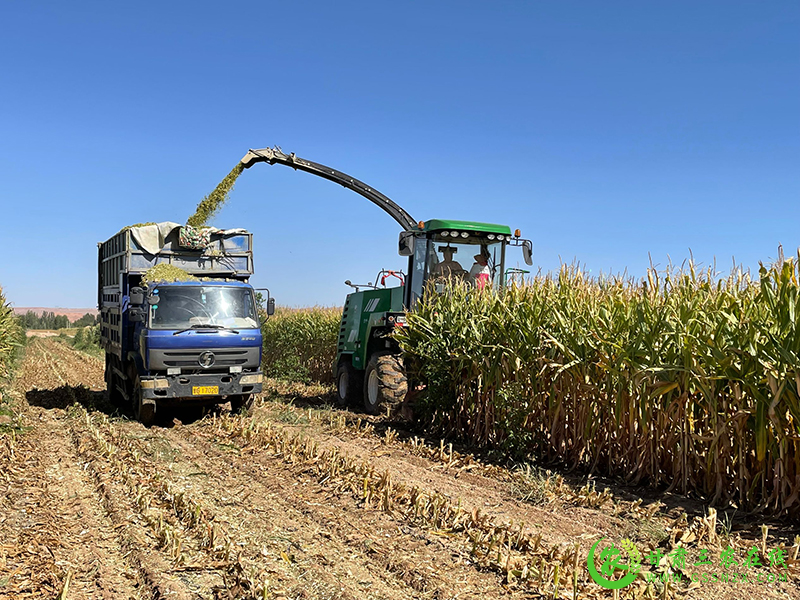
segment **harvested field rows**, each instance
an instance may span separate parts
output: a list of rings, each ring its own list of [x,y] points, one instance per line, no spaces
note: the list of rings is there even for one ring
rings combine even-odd
[[[574,598],[611,598],[615,594],[592,583],[586,570],[586,551],[600,537],[632,537],[643,552],[660,542],[665,553],[683,537],[693,549],[701,546],[715,552],[727,542],[744,549],[752,542],[735,535],[723,541],[705,519],[688,517],[651,502],[632,501],[592,487],[573,486],[556,476],[543,479],[485,464],[447,446],[399,435],[384,422],[308,403],[302,408],[286,402],[286,393],[261,401],[251,415],[237,418],[222,410],[190,424],[167,418],[150,429],[116,414],[103,395],[103,363],[52,339],[33,340],[11,394],[19,415],[13,435],[4,435],[0,449],[2,505],[0,512],[0,598],[255,598]],[[795,565],[791,581],[768,584],[647,585],[642,581],[620,591],[619,597],[798,598]],[[791,553],[794,531],[772,524],[768,547],[783,543]]]

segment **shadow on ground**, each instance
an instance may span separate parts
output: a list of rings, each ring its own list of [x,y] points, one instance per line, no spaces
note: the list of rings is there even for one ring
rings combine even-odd
[[[48,410],[57,409],[66,409],[77,403],[91,412],[101,412],[111,417],[126,417],[131,420],[135,420],[132,407],[115,405],[108,400],[105,390],[93,390],[82,385],[76,386],[62,386],[51,389],[36,389],[26,392],[26,399],[29,405],[43,408]],[[177,419],[184,424],[189,424],[202,418],[204,414],[213,410],[219,411],[219,407],[210,407],[206,408],[194,407],[179,408],[171,407],[159,407],[154,425],[165,427],[172,427]]]
[[[65,409],[76,403],[82,405],[89,410],[105,412],[110,415],[119,412],[119,409],[108,402],[105,391],[96,391],[81,385],[76,386],[62,386],[52,389],[36,389],[26,392],[26,399],[29,405],[49,409]]]

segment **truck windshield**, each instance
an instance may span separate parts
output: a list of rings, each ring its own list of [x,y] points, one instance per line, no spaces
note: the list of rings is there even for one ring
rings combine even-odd
[[[180,329],[198,327],[205,325],[235,328],[258,328],[258,323],[252,289],[216,286],[158,286],[152,293],[159,296],[159,303],[150,307],[150,327],[154,329]]]

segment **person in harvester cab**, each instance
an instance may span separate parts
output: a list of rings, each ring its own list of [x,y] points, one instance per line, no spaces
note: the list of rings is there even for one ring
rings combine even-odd
[[[488,263],[489,257],[483,251],[479,254],[474,255],[475,262],[472,267],[469,274],[470,281],[474,283],[475,287],[482,289],[490,283],[491,279],[491,272]]]
[[[435,265],[433,269],[433,275],[439,277],[449,277],[453,276],[460,278],[464,276],[466,272],[461,265],[457,261],[453,260],[453,256],[457,249],[449,246],[440,247],[439,251],[443,254],[444,260]]]

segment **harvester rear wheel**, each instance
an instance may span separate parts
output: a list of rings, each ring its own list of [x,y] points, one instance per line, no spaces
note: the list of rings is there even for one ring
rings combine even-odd
[[[408,390],[407,380],[401,356],[390,352],[374,353],[370,359],[365,372],[363,396],[365,411],[370,414],[378,414],[383,410],[392,410],[404,400]]]
[[[343,406],[355,404],[355,400],[360,397],[362,388],[361,373],[354,368],[348,359],[343,359],[340,363],[337,369],[336,381],[337,393],[336,397],[338,406]]]

